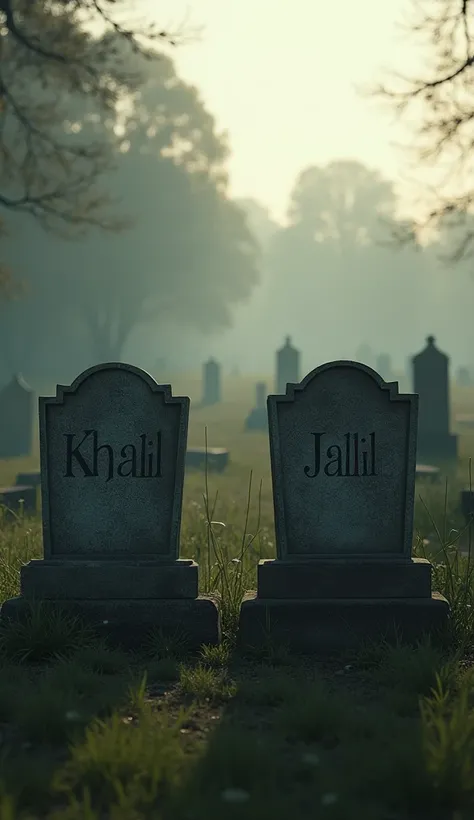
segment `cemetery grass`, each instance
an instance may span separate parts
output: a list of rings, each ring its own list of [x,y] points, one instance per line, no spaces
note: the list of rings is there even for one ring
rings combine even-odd
[[[292,812],[303,818],[386,820],[417,818],[464,820],[474,815],[474,684],[471,562],[457,547],[469,545],[470,534],[463,525],[457,503],[459,488],[469,482],[467,459],[461,466],[466,474],[450,476],[448,485],[418,487],[415,552],[429,555],[435,566],[435,587],[453,602],[452,632],[443,646],[435,647],[426,642],[415,648],[368,644],[358,652],[325,660],[292,656],[288,647],[269,644],[259,652],[240,658],[232,647],[242,593],[255,587],[258,558],[274,557],[273,515],[266,436],[259,434],[241,435],[236,424],[216,417],[216,424],[209,423],[208,446],[229,446],[233,462],[224,475],[187,473],[181,539],[183,554],[199,561],[202,591],[219,597],[223,614],[224,644],[219,648],[205,647],[191,657],[179,632],[168,641],[156,632],[136,655],[115,649],[76,620],[36,607],[27,626],[0,631],[0,820],[103,820],[187,819],[284,820]],[[19,516],[15,523],[0,522],[0,601],[18,594],[20,564],[42,555],[40,521]],[[204,426],[197,412],[191,419],[190,444],[204,445]],[[38,464],[4,464],[4,484],[18,471]]]

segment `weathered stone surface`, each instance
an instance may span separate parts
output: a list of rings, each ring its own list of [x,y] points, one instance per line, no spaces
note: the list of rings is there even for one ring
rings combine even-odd
[[[56,398],[39,398],[44,551],[46,558],[68,557],[119,558],[130,557],[175,560],[178,553],[189,401],[188,397],[172,397],[170,385],[158,385],[150,375],[130,365],[110,363],[90,368],[78,377],[70,387],[58,386]]]
[[[177,634],[184,636],[189,649],[195,650],[205,644],[216,645],[221,639],[219,611],[214,601],[203,596],[192,600],[167,600],[159,599],[137,600],[65,600],[55,602],[54,606],[67,613],[75,615],[90,623],[110,642],[132,649],[139,649],[146,641],[152,629],[160,630],[163,635],[173,637]],[[0,615],[3,620],[24,619],[31,610],[29,602],[23,596],[6,601],[1,608]]]
[[[276,367],[275,388],[276,394],[284,394],[288,383],[294,383],[299,381],[300,375],[300,352],[291,345],[291,337],[287,335],[284,346],[276,352]]]
[[[135,648],[153,626],[173,636],[178,630],[187,634],[192,647],[220,641],[219,615],[214,601],[198,597],[198,566],[191,560],[178,560],[189,402],[187,397],[172,397],[170,385],[158,385],[150,375],[130,365],[112,363],[93,367],[81,374],[70,387],[58,386],[55,398],[40,398],[40,447],[45,561],[32,561],[21,570],[21,597],[5,602],[1,610],[1,618],[24,617],[35,600],[79,615],[94,624],[106,636]]]
[[[193,560],[182,560],[167,564],[157,561],[137,562],[130,561],[46,560],[33,560],[21,568],[21,593],[27,598],[60,600],[69,599],[99,600],[104,599],[175,599],[198,598],[198,566]]]
[[[292,649],[305,652],[343,651],[368,640],[387,639],[416,640],[427,634],[434,636],[446,627],[449,611],[448,601],[431,592],[431,567],[428,561],[411,559],[415,478],[417,416],[417,395],[399,394],[397,383],[385,383],[377,373],[364,365],[340,360],[315,369],[299,384],[288,384],[285,396],[269,396],[268,407],[277,555],[277,560],[259,562],[257,595],[244,600],[240,614],[239,645],[243,648],[271,640],[288,644]]]
[[[286,561],[304,557],[308,559],[347,557],[411,557],[416,441],[416,396],[399,394],[396,383],[385,384],[378,374],[361,364],[341,361],[324,365],[314,370],[298,385],[289,385],[285,396],[269,396],[268,405],[277,551],[278,558]]]
[[[400,640],[406,643],[415,643],[429,635],[433,640],[442,635],[448,623],[449,604],[442,596],[435,594],[428,598],[402,599],[383,599],[379,598],[363,599],[288,600],[262,599],[249,595],[242,605],[238,638],[239,647],[243,650],[257,648],[268,644],[269,639],[276,645],[281,644],[296,652],[311,653],[329,653],[355,649],[366,641],[386,640],[391,641]]]
[[[272,560],[260,561],[258,568],[258,599],[275,598],[293,599],[384,598],[406,598],[431,597],[431,564],[426,560],[422,559],[400,560],[402,561],[333,559],[309,563],[308,561],[292,563]]]

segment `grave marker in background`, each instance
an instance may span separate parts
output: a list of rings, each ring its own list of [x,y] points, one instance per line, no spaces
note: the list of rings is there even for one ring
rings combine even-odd
[[[256,402],[255,406],[248,415],[245,421],[245,430],[268,430],[268,421],[266,404],[267,392],[267,385],[263,382],[258,382],[256,385]]]
[[[0,391],[0,459],[5,459],[30,456],[32,448],[34,404],[34,393],[24,380],[21,375],[16,375],[9,384]]]
[[[211,405],[220,403],[221,399],[221,368],[217,361],[211,358],[203,365],[203,392],[202,405]]]
[[[391,358],[388,354],[381,354],[377,357],[375,371],[387,382],[394,380],[393,375],[392,365]]]
[[[172,397],[170,385],[158,385],[149,374],[127,364],[104,364],[86,370],[69,386],[57,386],[56,398],[40,398],[40,440],[43,522],[44,560],[32,560],[21,569],[21,597],[7,601],[2,608],[3,617],[20,617],[30,599],[50,600],[99,624],[107,624],[107,632],[122,642],[136,643],[151,626],[167,631],[182,628],[192,644],[215,643],[219,638],[218,612],[212,600],[198,597],[198,566],[194,561],[178,559],[189,401],[188,397]]]
[[[257,596],[248,597],[242,605],[240,643],[254,645],[271,636],[303,651],[343,649],[356,644],[361,640],[394,637],[395,633],[409,640],[440,629],[446,622],[449,607],[445,599],[431,593],[431,566],[428,561],[411,558],[414,504],[417,396],[399,394],[396,383],[386,384],[370,367],[340,360],[315,369],[299,384],[289,384],[285,396],[268,396],[269,427],[277,552],[277,559],[259,562]]]
[[[291,337],[287,336],[283,347],[277,351],[276,358],[276,393],[280,394],[284,394],[286,390],[286,384],[291,383],[298,382],[300,377],[299,373],[300,369],[300,352],[291,345]]]
[[[420,461],[438,461],[455,460],[457,456],[457,436],[450,434],[449,362],[448,356],[436,348],[434,336],[428,336],[426,348],[412,358],[414,392],[419,395],[418,440],[418,457]]]

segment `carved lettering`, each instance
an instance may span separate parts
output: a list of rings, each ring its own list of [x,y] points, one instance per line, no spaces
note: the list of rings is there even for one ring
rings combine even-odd
[[[157,431],[154,437],[146,433],[139,435],[139,444],[127,443],[115,451],[112,445],[107,443],[99,443],[98,430],[84,430],[82,439],[75,443],[79,436],[75,433],[63,434],[66,442],[65,465],[64,478],[86,478],[103,476],[107,482],[116,477],[123,478],[157,478],[162,476],[162,436],[161,431]]]
[[[314,451],[313,464],[304,466],[304,474],[309,478],[314,478],[323,473],[328,477],[372,477],[377,475],[376,468],[376,445],[375,432],[370,433],[369,437],[356,433],[347,432],[340,437],[344,439],[344,444],[329,443],[327,447],[324,446],[322,440],[326,433],[310,433],[314,438]]]

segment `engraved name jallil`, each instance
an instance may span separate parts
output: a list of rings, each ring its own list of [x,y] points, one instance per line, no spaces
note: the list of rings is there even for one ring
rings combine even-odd
[[[344,444],[329,443],[323,440],[327,433],[310,433],[314,438],[314,453],[313,464],[304,466],[304,474],[309,478],[314,478],[322,474],[328,477],[364,477],[377,476],[376,463],[376,441],[375,432],[363,436],[359,433],[352,433],[348,432],[343,435]]]
[[[82,430],[82,439],[78,433],[70,433],[64,434],[65,444],[65,467],[64,478],[89,478],[103,476],[107,482],[115,478],[157,478],[162,476],[162,435],[160,430],[153,434],[144,433],[138,437],[138,442],[125,444],[121,447],[114,449],[110,443],[99,443],[98,430]]]

